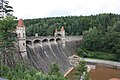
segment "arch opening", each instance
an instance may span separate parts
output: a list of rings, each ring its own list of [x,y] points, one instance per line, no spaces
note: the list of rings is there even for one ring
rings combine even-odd
[[[48,39],[44,39],[43,38],[42,43],[47,43],[48,41]]]
[[[36,40],[32,43],[41,43],[41,41],[40,40]]]
[[[55,35],[58,36],[58,37],[62,35],[60,34]]]
[[[60,39],[62,38],[57,38],[56,40],[57,42],[62,40]]]
[[[48,41],[53,42],[56,40],[53,38]]]
[[[28,41],[27,39],[26,44],[32,45],[32,41]]]

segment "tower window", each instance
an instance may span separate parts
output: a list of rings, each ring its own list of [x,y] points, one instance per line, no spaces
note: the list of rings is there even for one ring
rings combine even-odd
[[[23,37],[25,37],[25,33],[23,33]]]
[[[20,33],[18,33],[18,37],[20,37]]]
[[[25,46],[25,43],[23,43],[23,46]]]

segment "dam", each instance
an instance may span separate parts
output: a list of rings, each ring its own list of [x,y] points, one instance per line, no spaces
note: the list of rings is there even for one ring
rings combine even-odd
[[[54,36],[38,36],[38,34],[34,35],[36,36],[30,37],[26,37],[25,32],[26,27],[25,26],[22,19],[21,18],[18,22],[18,24],[16,28],[16,32],[18,40],[18,44],[20,51],[21,54],[24,60],[24,57],[29,63],[31,65],[39,70],[40,70],[46,73],[47,72],[49,72],[50,68],[51,65],[54,64],[58,64],[59,67],[61,72],[64,74],[70,69],[74,66],[70,63],[69,57],[75,54],[76,54],[76,50],[80,45],[81,39],[82,41],[82,36],[65,36],[65,31],[63,26],[60,31],[55,30]]]
[[[65,43],[65,46],[62,45],[61,41],[43,42],[45,43],[43,43],[35,42],[32,46],[29,44],[27,44],[27,52],[28,58],[33,65],[37,68],[45,72],[48,72],[51,64],[56,63],[54,64],[58,64],[58,66],[59,66],[62,73],[64,73],[69,70],[72,66],[69,61],[69,58],[68,57],[73,55],[74,53],[75,55],[76,48],[80,45],[80,41],[78,40],[74,41],[70,41]]]

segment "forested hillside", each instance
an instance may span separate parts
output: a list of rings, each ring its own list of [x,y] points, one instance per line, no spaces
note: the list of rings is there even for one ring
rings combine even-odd
[[[64,26],[66,31],[66,34],[69,35],[81,35],[83,31],[88,30],[90,28],[91,28],[95,27],[100,28],[105,31],[106,31],[108,26],[113,26],[116,22],[120,20],[120,15],[116,14],[112,14],[110,13],[108,14],[100,14],[96,15],[84,16],[74,16],[58,17],[45,18],[33,19],[29,19],[25,20],[25,24],[27,27],[27,36],[34,36],[35,33],[38,33],[40,36],[53,35],[53,31],[57,28],[58,30],[62,27],[60,26]]]

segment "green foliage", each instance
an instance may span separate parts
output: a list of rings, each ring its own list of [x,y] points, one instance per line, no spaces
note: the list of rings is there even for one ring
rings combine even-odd
[[[15,25],[14,21],[15,17],[11,16],[7,16],[1,20],[0,21],[0,50],[3,50],[10,49],[13,45],[13,41],[15,41],[15,34],[13,32],[15,29],[14,23]],[[5,49],[5,48],[6,48],[7,49]]]
[[[110,14],[101,14],[97,15],[83,16],[74,16],[58,17],[45,18],[33,19],[28,19],[24,21],[26,26],[27,26],[27,36],[34,36],[35,33],[37,33],[41,36],[48,36],[53,35],[53,31],[57,28],[59,31],[62,25],[63,27],[64,25],[66,32],[66,34],[69,35],[82,35],[83,31],[88,30],[90,28],[96,27],[101,30],[103,31],[101,32],[105,32],[107,31],[107,27],[109,26],[113,26],[115,22],[119,21],[120,19],[120,15],[114,14],[108,13]]]
[[[85,61],[81,60],[77,68],[77,72],[78,71],[80,76],[82,76],[83,72],[87,72],[87,69]]]
[[[0,76],[1,77],[3,77],[10,80],[25,80],[23,79],[27,80],[29,80],[24,78],[26,78],[34,75],[36,71],[31,70],[33,69],[28,69],[28,67],[24,68],[26,67],[22,64],[15,64],[17,65],[13,67],[3,66],[3,70],[0,72],[2,72],[2,76]],[[30,74],[27,74],[28,73]],[[28,76],[29,75],[31,76]],[[32,80],[32,79],[31,78],[31,80]]]
[[[113,26],[113,27],[111,26],[107,26],[105,31],[101,26],[101,28],[97,27],[99,28],[95,27],[91,28],[88,30],[83,32],[83,41],[81,45],[81,48],[78,49],[78,55],[83,56],[81,57],[86,57],[95,58],[104,59],[111,60],[120,61],[120,57],[119,59],[120,53],[120,37],[119,26],[120,22],[118,20]],[[100,53],[101,52],[107,52],[105,53]],[[91,52],[92,51],[94,52]],[[99,57],[98,55],[99,54]]]
[[[119,60],[120,59],[115,57],[120,57],[116,54],[110,54],[106,52],[94,52],[96,51],[92,52],[94,51],[89,51],[85,50],[85,52],[83,49],[79,48],[81,50],[77,50],[78,52],[78,54],[80,57],[89,58],[102,59],[106,60],[119,61]]]
[[[117,21],[113,26],[113,27],[116,32],[120,32],[120,21]]]
[[[90,78],[89,73],[86,73],[83,80],[90,80]]]
[[[5,0],[0,0],[0,14],[2,14],[0,17],[1,18],[5,17],[4,16],[4,13],[8,15],[11,15],[10,12],[13,12],[13,7],[9,5],[9,1]]]
[[[75,72],[73,73],[74,74],[74,78],[75,80],[80,80],[81,76],[83,76],[83,74],[84,74],[84,77],[83,80],[89,80],[89,77],[87,72],[86,62],[82,60],[80,61],[79,65],[75,68]],[[85,74],[84,73],[85,73]]]
[[[15,17],[11,16],[6,16],[6,17],[0,20],[0,63],[1,61],[0,67],[1,65],[0,69],[2,70],[3,65],[7,65],[12,66],[14,63],[13,58],[13,54],[15,49],[14,44],[15,38],[15,34],[13,32],[15,28],[14,23],[14,21]],[[2,75],[2,71],[0,74],[1,75]]]
[[[94,28],[91,28],[87,31],[83,32],[83,39],[84,37],[83,41],[83,45],[86,49],[91,50],[98,50],[100,45],[100,36],[102,35],[98,35],[101,33],[99,33],[97,28],[96,27],[92,27]]]
[[[60,72],[60,70],[57,64],[52,64],[50,68],[50,70],[48,74],[51,75],[62,76]]]
[[[1,77],[11,80],[68,80],[62,76],[54,75],[49,75],[41,72],[33,68],[25,66],[23,63],[19,63],[17,64],[13,67],[4,66],[3,69],[2,73],[4,74],[1,76],[0,77]]]

